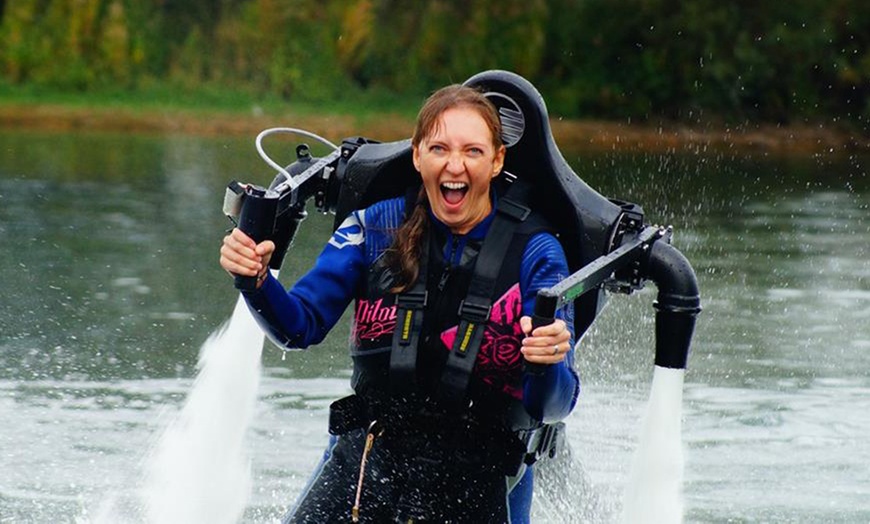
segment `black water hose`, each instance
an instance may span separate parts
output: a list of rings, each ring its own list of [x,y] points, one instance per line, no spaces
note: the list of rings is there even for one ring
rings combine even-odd
[[[652,243],[645,265],[640,270],[645,273],[647,278],[656,284],[658,293],[654,306],[656,310],[655,333],[656,337],[655,358],[655,366],[678,369],[686,368],[697,315],[701,310],[698,282],[693,269],[684,255],[673,246],[662,240]]]

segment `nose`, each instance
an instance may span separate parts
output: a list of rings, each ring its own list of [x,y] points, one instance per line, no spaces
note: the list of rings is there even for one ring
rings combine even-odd
[[[459,174],[465,171],[464,159],[461,152],[453,151],[448,156],[445,168],[447,172]]]

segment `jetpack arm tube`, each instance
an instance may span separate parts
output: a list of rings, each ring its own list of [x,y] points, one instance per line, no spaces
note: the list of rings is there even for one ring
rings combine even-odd
[[[318,175],[324,172],[324,168],[337,162],[341,155],[341,151],[337,150],[318,160],[295,176],[284,170],[285,176],[279,176],[269,189],[251,185],[241,186],[235,182],[230,184],[241,188],[243,196],[240,201],[238,228],[258,243],[268,239],[275,242],[276,248],[269,266],[276,270],[280,269],[289,246],[291,244],[301,222],[307,216],[304,208],[308,199],[323,189],[328,182]],[[249,291],[256,289],[256,277],[235,275],[235,287],[240,290]]]
[[[698,282],[693,269],[684,255],[670,244],[663,242],[654,242],[644,268],[645,275],[657,285],[658,293],[654,306],[657,310],[655,323],[656,339],[655,365],[667,368],[684,369],[687,364],[696,318],[701,309]]]
[[[667,231],[649,225],[637,235],[612,252],[593,261],[551,288],[540,290],[536,298],[533,322],[534,327],[552,322],[555,311],[564,304],[601,285],[615,272],[639,260],[641,277],[651,279],[658,287],[658,295],[654,306],[657,310],[656,319],[656,347],[655,364],[662,367],[682,369],[686,367],[696,316],[701,311],[698,285],[694,271],[686,258],[665,239]],[[545,365],[527,365],[528,372],[541,373]]]
[[[545,325],[553,322],[555,311],[561,306],[598,287],[612,276],[614,272],[621,269],[637,260],[648,246],[664,235],[664,230],[649,225],[638,234],[627,240],[618,248],[606,255],[599,257],[552,287],[540,290],[537,295],[534,308],[533,327]]]
[[[280,270],[289,248],[292,244],[301,223],[308,215],[303,206],[295,206],[276,218],[276,226],[272,239],[275,244],[275,250],[271,258],[269,265],[273,270]]]
[[[532,329],[553,323],[556,310],[585,293],[595,289],[612,276],[614,272],[637,260],[649,244],[663,235],[663,231],[658,228],[649,226],[625,241],[621,246],[605,256],[601,256],[566,278],[554,286],[539,291],[536,297],[532,319]],[[538,364],[526,363],[525,368],[527,372],[536,375],[542,375],[547,368],[548,364]]]

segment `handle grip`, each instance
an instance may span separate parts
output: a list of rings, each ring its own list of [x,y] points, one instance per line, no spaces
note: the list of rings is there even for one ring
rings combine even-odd
[[[275,243],[275,248],[270,260],[269,267],[274,270],[280,270],[287,253],[294,240],[301,223],[307,216],[304,205],[291,207],[279,215],[275,222],[275,228],[273,233],[269,238]]]
[[[261,187],[251,185],[246,187],[244,199],[239,217],[238,228],[258,243],[271,237],[274,231],[277,213],[278,195],[267,191]],[[244,291],[252,291],[256,289],[257,281],[256,277],[252,276],[234,275],[234,282],[235,288]]]
[[[540,290],[536,295],[533,313],[531,317],[533,330],[539,327],[551,324],[555,321],[555,313],[558,306],[558,296],[545,292],[548,290]],[[525,372],[535,375],[543,375],[550,364],[542,364],[525,362]]]

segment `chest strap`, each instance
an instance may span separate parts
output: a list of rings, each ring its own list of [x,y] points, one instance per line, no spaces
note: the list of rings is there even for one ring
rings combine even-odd
[[[393,334],[390,358],[390,385],[394,392],[411,392],[416,390],[416,370],[418,349],[422,328],[424,310],[428,302],[427,279],[430,250],[430,235],[427,230],[422,240],[418,278],[411,288],[396,296],[396,326]]]
[[[486,325],[490,317],[492,305],[495,300],[496,284],[518,226],[528,217],[530,210],[524,203],[525,191],[520,182],[514,182],[506,196],[498,201],[497,213],[484,240],[481,250],[475,262],[467,296],[461,301],[458,313],[460,321],[452,349],[447,359],[438,391],[440,400],[450,409],[461,409],[465,407],[469,381],[482,343]]]
[[[496,284],[518,226],[529,216],[530,210],[525,204],[528,189],[523,182],[518,181],[513,183],[505,196],[498,201],[497,210],[474,265],[467,295],[461,302],[458,312],[460,322],[452,349],[447,359],[438,390],[438,397],[446,407],[453,409],[464,409],[470,379],[495,297]],[[390,360],[390,384],[394,393],[412,392],[416,390],[416,369],[418,349],[428,295],[427,286],[428,264],[431,252],[432,235],[427,232],[421,246],[420,266],[417,280],[409,290],[397,295],[396,300],[397,322],[392,341]]]

